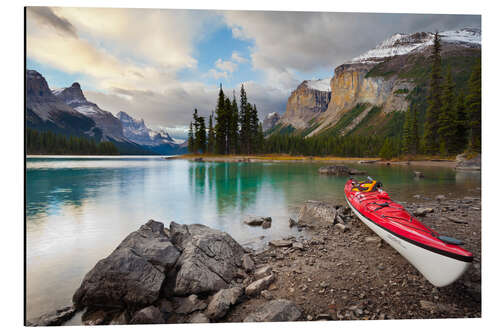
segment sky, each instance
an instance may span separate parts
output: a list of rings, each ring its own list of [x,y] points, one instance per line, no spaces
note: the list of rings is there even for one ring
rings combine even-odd
[[[481,17],[476,15],[343,13],[313,12],[231,11],[100,8],[42,7],[28,7],[26,19],[26,44],[27,68],[39,71],[46,79],[51,89],[70,86],[74,82],[79,82],[88,100],[113,113],[124,111],[135,118],[143,118],[149,127],[166,129],[174,138],[185,139],[194,108],[203,116],[207,116],[214,110],[220,83],[226,95],[239,97],[240,85],[244,85],[250,102],[256,104],[261,119],[271,112],[284,113],[289,94],[305,79],[332,78],[335,67],[374,47],[383,40],[396,33],[458,29],[466,26],[481,27]]]

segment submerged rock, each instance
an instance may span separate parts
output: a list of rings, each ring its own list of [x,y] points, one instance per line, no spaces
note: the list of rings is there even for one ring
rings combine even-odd
[[[353,169],[343,165],[333,165],[331,166],[327,166],[319,168],[318,171],[321,174],[340,176],[359,175],[365,174],[366,172],[361,170]]]
[[[57,326],[72,318],[75,313],[76,313],[76,309],[72,306],[67,306],[62,308],[46,314],[31,320],[26,323],[27,326]]]
[[[73,296],[73,302],[78,309],[87,306],[112,307],[135,307],[148,305],[157,300],[166,277],[166,273],[173,267],[179,257],[180,253],[170,240],[165,233],[163,223],[150,220],[137,231],[133,232],[125,238],[115,250],[107,257],[99,261],[85,276],[82,283]]]
[[[272,219],[271,217],[264,217],[252,216],[248,216],[243,220],[243,224],[244,223],[251,226],[261,226],[261,224],[264,228],[264,223],[267,227],[271,227],[270,226]]]
[[[292,302],[287,300],[281,299],[270,301],[264,304],[261,308],[247,316],[244,320],[244,322],[270,322],[291,321],[295,321],[301,318],[302,312],[300,308]]]

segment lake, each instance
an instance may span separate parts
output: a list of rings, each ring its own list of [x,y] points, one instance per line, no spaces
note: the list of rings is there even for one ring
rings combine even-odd
[[[199,223],[226,231],[244,245],[258,248],[269,240],[299,233],[288,227],[288,219],[296,216],[304,200],[326,200],[340,204],[344,203],[343,188],[347,177],[320,176],[317,169],[325,163],[233,163],[193,162],[185,160],[167,160],[156,156],[148,157],[27,157],[26,184],[26,288],[27,319],[72,303],[71,298],[86,273],[101,259],[109,254],[123,238],[151,218],[169,224],[170,220],[186,224]],[[372,165],[356,165],[352,166],[367,171],[369,175],[382,182],[391,196],[398,201],[412,200],[416,194],[431,198],[438,194],[461,198],[480,188],[480,173],[468,172],[456,172],[450,168]],[[271,229],[246,226],[241,220],[247,215],[271,216],[273,220]],[[423,171],[425,178],[416,180],[413,175],[414,170]]]

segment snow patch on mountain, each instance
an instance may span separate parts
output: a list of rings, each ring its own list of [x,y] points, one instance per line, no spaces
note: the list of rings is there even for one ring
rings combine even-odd
[[[132,117],[125,112],[121,111],[116,114],[116,117],[120,120],[122,124],[125,137],[139,144],[149,146],[156,146],[166,144],[177,144],[166,131],[162,129],[157,130],[153,130],[147,127],[143,119],[138,120]]]
[[[347,63],[374,63],[383,61],[384,58],[406,54],[417,51],[433,44],[433,34],[429,32],[420,32],[412,34],[397,33],[385,40],[374,48],[351,60]],[[471,47],[476,47],[481,45],[481,30],[478,28],[465,28],[458,30],[454,30],[439,32],[441,37],[442,43],[448,43],[459,44]]]
[[[306,83],[308,87],[308,88],[320,91],[331,91],[330,82],[330,78],[328,78],[324,79],[312,80],[307,80]]]

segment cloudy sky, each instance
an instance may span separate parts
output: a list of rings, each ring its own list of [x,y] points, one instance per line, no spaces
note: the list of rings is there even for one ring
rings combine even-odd
[[[200,114],[206,116],[214,109],[219,83],[230,96],[244,82],[250,102],[257,104],[261,118],[269,112],[284,112],[289,94],[302,80],[331,77],[335,67],[371,48],[394,33],[456,29],[466,26],[480,27],[480,16],[448,15],[334,13],[182,10],[29,7],[27,11],[27,68],[39,71],[47,80],[52,89],[71,85],[75,81],[80,83],[88,99],[113,114],[124,111],[137,118],[143,118],[148,126],[166,128],[174,137],[184,138],[194,108],[198,108]]]

